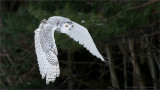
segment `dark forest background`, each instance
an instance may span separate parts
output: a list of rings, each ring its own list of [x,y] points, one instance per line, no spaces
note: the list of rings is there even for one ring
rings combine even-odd
[[[0,3],[0,89],[8,88],[9,89],[114,89],[139,89],[143,90],[148,89],[154,89],[156,90],[160,88],[160,52],[159,43],[160,37],[159,26],[160,22],[159,15],[160,15],[159,0],[130,1],[132,0],[124,1],[120,0],[106,1],[60,1],[56,1],[22,0],[24,1],[18,0],[5,1],[1,0]],[[102,55],[106,57],[109,62],[109,66],[106,66],[103,62],[92,55],[85,49],[80,45],[71,39],[67,35],[55,33],[56,44],[57,44],[59,54],[58,57],[59,58],[61,74],[59,78],[57,78],[55,82],[48,85],[45,84],[45,80],[42,80],[40,74],[35,53],[34,44],[34,30],[39,26],[41,19],[47,19],[52,16],[61,16],[69,18],[74,21],[86,27],[89,31],[97,47]]]

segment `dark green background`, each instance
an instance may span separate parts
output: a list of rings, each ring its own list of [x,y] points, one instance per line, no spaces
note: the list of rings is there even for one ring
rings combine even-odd
[[[11,89],[69,89],[110,89],[119,88],[123,89],[136,88],[141,89],[143,88],[158,89],[160,81],[159,76],[160,65],[159,56],[159,14],[160,10],[158,1],[89,1],[48,1],[30,0],[18,1],[15,0],[11,1],[0,1],[0,41],[1,39],[0,48],[0,88],[2,89],[6,88]],[[34,30],[38,27],[41,20],[43,19],[47,19],[52,16],[61,16],[69,18],[74,21],[86,27],[89,31],[97,47],[102,55],[108,59],[112,63],[107,66],[100,60],[90,54],[87,50],[64,34],[55,33],[56,44],[57,44],[59,54],[58,57],[59,58],[61,74],[59,78],[57,78],[55,82],[48,85],[45,84],[45,80],[42,80],[39,71],[35,53],[34,44]],[[86,23],[81,23],[83,19]]]

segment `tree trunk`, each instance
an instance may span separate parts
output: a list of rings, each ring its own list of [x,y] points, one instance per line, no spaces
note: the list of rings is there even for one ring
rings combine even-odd
[[[127,56],[125,54],[123,57],[123,61],[124,71],[124,75],[123,73],[124,77],[124,88],[128,87],[127,86],[127,65],[126,67],[127,63],[126,65]]]
[[[127,58],[128,56],[127,51],[126,53],[124,46],[125,48],[124,44],[123,46],[121,42],[118,42],[119,46],[119,47],[122,51],[123,55],[123,66],[124,74],[123,72],[124,78],[124,89],[126,90],[127,86]],[[125,42],[125,44],[126,44],[126,43]]]
[[[71,51],[69,49],[68,54],[68,72],[69,76],[68,87],[69,90],[72,89],[73,89],[73,85],[72,76],[72,60]]]
[[[119,89],[119,85],[118,80],[116,76],[116,74],[114,62],[112,57],[112,53],[110,48],[107,44],[106,46],[106,52],[108,57],[109,63],[109,67],[110,71],[111,81],[113,88]]]
[[[158,85],[159,87],[158,82],[158,80],[157,73],[158,75],[156,66],[155,62],[157,60],[154,61],[153,57],[154,57],[151,52],[151,50],[148,45],[149,44],[146,44],[148,49],[147,55],[148,61],[148,63],[150,71],[153,81],[154,90],[158,90]],[[149,42],[147,37],[146,36],[146,41]]]
[[[138,87],[142,89],[140,90],[144,90],[145,88],[144,89],[145,85],[145,84],[143,80],[144,80],[143,77],[143,75],[142,75],[139,62],[138,63],[137,58],[135,54],[134,41],[134,39],[129,39],[129,48],[131,56],[131,60],[133,65],[133,87]]]
[[[151,52],[148,52],[148,63],[150,71],[153,81],[154,90],[158,90],[158,81],[156,69],[154,60],[153,59],[150,55],[151,55]]]

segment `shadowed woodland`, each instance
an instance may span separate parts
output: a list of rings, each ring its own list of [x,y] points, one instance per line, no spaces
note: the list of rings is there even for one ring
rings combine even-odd
[[[110,89],[137,89],[143,90],[148,89],[152,89],[156,90],[160,88],[160,50],[159,46],[160,34],[159,27],[160,21],[159,17],[160,13],[159,2],[158,0],[130,1],[87,1],[42,1],[36,0],[26,1],[28,0],[20,1],[18,0],[6,1],[1,0],[0,3],[0,89],[6,89],[4,88],[13,89]],[[60,65],[60,69],[61,73],[59,78],[57,78],[55,82],[48,85],[46,85],[45,81],[41,78],[36,57],[34,45],[34,30],[39,26],[41,19],[47,19],[52,16],[61,16],[69,18],[74,21],[86,27],[89,31],[97,47],[100,52],[109,62],[107,67],[103,62],[92,55],[84,48],[76,42],[71,39],[66,35],[55,32],[56,43],[58,50],[58,57]]]

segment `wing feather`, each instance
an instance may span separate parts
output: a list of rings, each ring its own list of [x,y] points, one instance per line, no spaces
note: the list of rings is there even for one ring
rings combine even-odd
[[[68,36],[78,42],[79,42],[79,44],[83,45],[89,52],[98,58],[99,58],[103,61],[105,61],[101,54],[99,52],[92,38],[87,29],[79,24],[78,24],[75,22],[73,22],[74,27],[73,28],[69,33],[67,33]]]
[[[35,30],[35,49],[37,57],[37,60],[39,65],[40,75],[41,73],[43,80],[46,76],[46,84],[49,84],[50,80],[52,82],[54,82],[56,78],[57,77],[61,74],[60,73],[58,58],[57,57],[58,53],[54,38],[54,32],[56,28],[56,27],[49,24],[40,24],[39,28]]]

